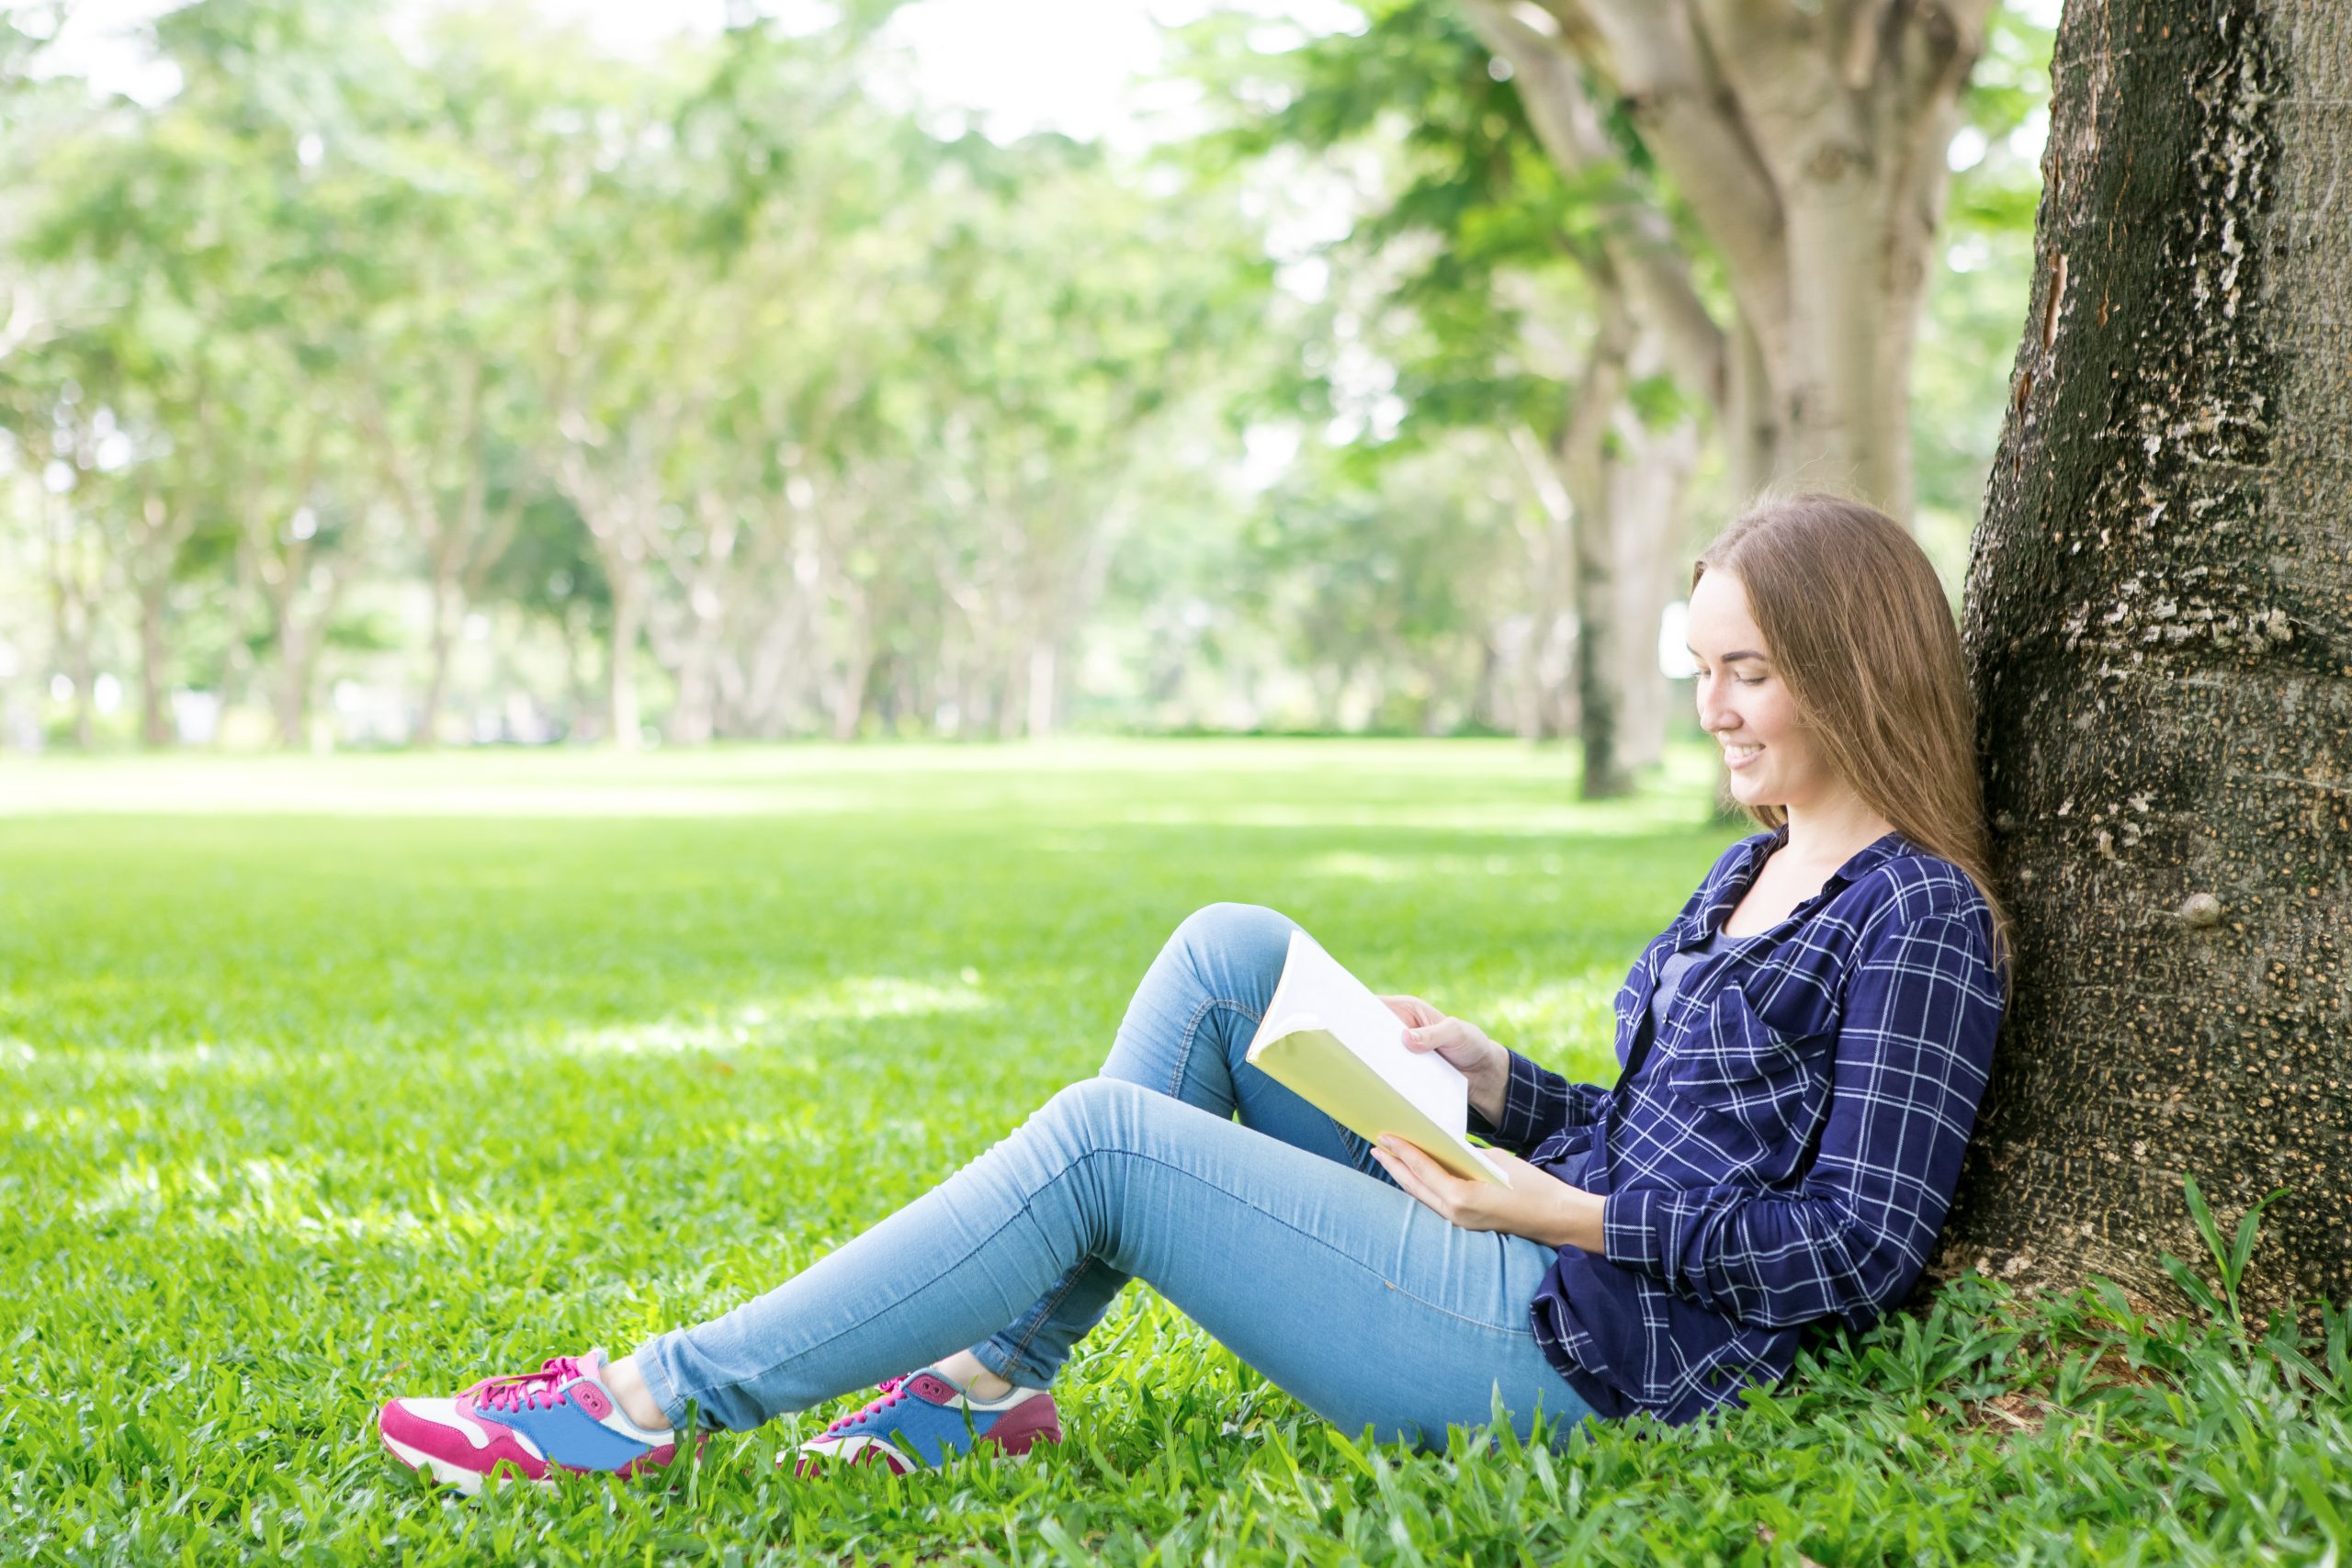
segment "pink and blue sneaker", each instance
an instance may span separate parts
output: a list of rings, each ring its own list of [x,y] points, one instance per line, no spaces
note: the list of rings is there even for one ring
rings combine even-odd
[[[974,1399],[932,1367],[882,1382],[876,1398],[800,1445],[795,1474],[808,1477],[831,1463],[882,1463],[901,1475],[918,1468],[934,1468],[981,1445],[992,1445],[1010,1456],[1026,1455],[1038,1441],[1059,1443],[1064,1435],[1050,1392],[1016,1387],[995,1402]]]
[[[525,1479],[546,1484],[555,1471],[626,1475],[670,1464],[678,1452],[673,1432],[639,1427],[623,1411],[605,1380],[608,1359],[600,1348],[580,1357],[550,1358],[537,1372],[484,1379],[452,1398],[394,1398],[384,1405],[377,1421],[383,1445],[397,1460],[470,1495],[503,1463]]]

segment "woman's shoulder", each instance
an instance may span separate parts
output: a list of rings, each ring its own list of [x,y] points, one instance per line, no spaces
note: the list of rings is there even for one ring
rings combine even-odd
[[[1835,911],[1862,940],[1905,931],[1934,920],[1956,920],[1989,951],[1992,919],[1991,908],[1980,887],[1962,866],[1895,833],[1884,840],[1890,851],[1861,872],[1833,904]]]

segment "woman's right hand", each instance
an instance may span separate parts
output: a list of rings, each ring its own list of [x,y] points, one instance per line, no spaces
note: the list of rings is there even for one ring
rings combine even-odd
[[[1459,1070],[1470,1080],[1470,1101],[1490,1123],[1499,1116],[1509,1075],[1509,1053],[1476,1025],[1464,1020],[1450,1017],[1420,998],[1404,995],[1385,995],[1378,998],[1405,1025],[1404,1043],[1415,1052],[1434,1052]]]

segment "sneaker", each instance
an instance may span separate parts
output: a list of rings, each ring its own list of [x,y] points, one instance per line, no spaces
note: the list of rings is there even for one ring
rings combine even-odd
[[[896,1474],[937,1466],[981,1443],[995,1446],[1010,1456],[1026,1455],[1037,1441],[1059,1443],[1064,1436],[1050,1392],[1017,1387],[995,1402],[973,1399],[934,1369],[927,1368],[880,1383],[878,1396],[861,1409],[831,1424],[820,1435],[801,1444],[794,1470],[802,1477],[817,1474],[828,1463],[886,1463]]]
[[[553,1471],[626,1475],[671,1463],[677,1453],[673,1432],[639,1427],[622,1410],[604,1379],[609,1363],[601,1348],[578,1358],[550,1358],[537,1372],[484,1379],[452,1398],[393,1398],[382,1407],[378,1423],[382,1444],[398,1461],[471,1496],[502,1463],[533,1483],[550,1483]]]

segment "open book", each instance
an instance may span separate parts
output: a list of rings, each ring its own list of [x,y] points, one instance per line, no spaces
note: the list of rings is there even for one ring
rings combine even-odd
[[[1454,1175],[1510,1186],[1502,1168],[1467,1141],[1467,1078],[1436,1054],[1414,1053],[1401,1040],[1404,1026],[1393,1011],[1300,929],[1293,930],[1282,976],[1245,1059],[1367,1140],[1391,1134],[1415,1145]]]

